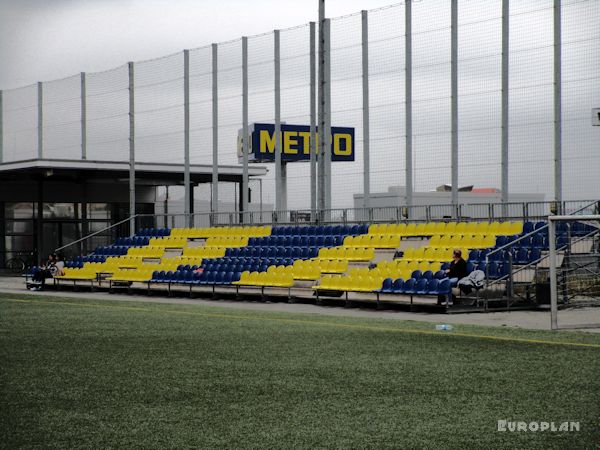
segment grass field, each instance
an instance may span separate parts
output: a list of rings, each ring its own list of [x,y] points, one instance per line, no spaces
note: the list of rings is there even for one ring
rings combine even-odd
[[[435,332],[431,324],[381,319],[363,319],[293,314],[256,312],[189,305],[147,304],[51,297],[0,295],[0,445],[4,448],[508,448],[600,448],[600,335],[577,333],[558,333],[460,326],[449,332]],[[533,421],[580,421],[581,432],[496,432],[498,419]]]

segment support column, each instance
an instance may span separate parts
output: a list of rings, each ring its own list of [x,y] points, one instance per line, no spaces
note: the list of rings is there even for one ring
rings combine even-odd
[[[81,86],[80,90],[81,104],[81,110],[80,114],[81,118],[81,156],[82,160],[87,160],[87,97],[86,76],[86,72],[81,72],[80,75]]]
[[[134,62],[128,62],[129,84],[128,91],[129,89],[129,204],[130,226],[130,233],[131,235],[135,234],[135,203],[136,199],[135,184],[135,114],[134,91]]]
[[[37,85],[37,136],[38,140],[37,143],[37,147],[38,159],[43,159],[43,86],[42,82],[38,82]]]
[[[458,202],[458,113],[458,87],[457,82],[458,78],[457,67],[457,54],[458,36],[457,32],[458,4],[458,0],[452,0],[451,3],[451,173],[453,216],[456,218]]]
[[[219,209],[218,202],[218,188],[219,184],[218,179],[218,163],[219,165],[218,156],[218,44],[212,44],[212,185],[211,208],[211,212],[218,213]]]
[[[502,0],[502,78],[501,119],[502,123],[501,140],[501,199],[503,212],[503,216],[507,217],[507,205],[509,193],[509,102],[509,0]]]
[[[315,22],[310,22],[310,106],[310,168],[311,220],[316,220],[317,200],[317,153],[316,130],[316,54],[315,50],[316,40],[316,26]]]
[[[186,218],[185,220],[188,227],[193,227],[193,219],[191,215],[192,209],[191,203],[192,199],[190,179],[190,100],[189,77],[189,50],[185,49],[183,52],[184,60],[184,175],[184,213]]]
[[[562,85],[561,75],[562,69],[561,46],[561,0],[554,0],[554,25],[553,29],[554,39],[554,183],[555,201],[557,204],[557,214],[562,214],[562,115]]]
[[[279,212],[284,210],[283,204],[286,202],[283,198],[284,193],[282,190],[282,175],[283,169],[282,165],[281,132],[281,109],[280,86],[280,30],[274,30],[274,95],[275,131],[275,186],[276,190],[275,195],[275,209]]]
[[[242,189],[241,195],[242,203],[242,218],[245,219],[244,215],[248,210],[248,189],[249,185],[248,172],[248,152],[249,148],[248,123],[248,37],[242,37],[242,68],[243,106],[242,110],[243,132],[243,166]]]
[[[362,10],[361,14],[362,26],[362,103],[363,115],[362,119],[363,129],[363,204],[364,208],[370,208],[370,129],[369,106],[369,67],[368,44],[368,11]]]
[[[412,122],[412,0],[406,0],[405,7],[405,186],[407,213],[409,219],[411,214],[411,207],[413,204],[413,145]]]

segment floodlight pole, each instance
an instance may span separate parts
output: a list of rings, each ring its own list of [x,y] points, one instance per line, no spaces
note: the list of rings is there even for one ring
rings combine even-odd
[[[315,22],[310,22],[310,110],[310,181],[311,203],[311,221],[315,221],[316,217],[317,203],[317,160],[316,123],[316,55],[315,51],[316,37],[316,26]]]
[[[248,186],[249,188],[248,163],[249,138],[248,115],[248,39],[245,35],[242,39],[242,85],[243,89],[242,108],[243,133],[242,137],[243,161],[243,170],[241,191],[242,209],[241,214],[242,218],[241,223],[245,222],[245,215],[248,210]]]
[[[452,0],[451,3],[451,183],[452,185],[451,192],[453,211],[453,216],[458,219],[457,215],[458,201],[458,89],[457,56],[458,34],[457,25],[458,27],[458,0]]]
[[[275,140],[275,186],[276,190],[275,195],[275,208],[277,212],[277,220],[279,221],[279,213],[284,210],[284,201],[283,197],[285,194],[283,191],[282,174],[283,170],[282,163],[281,120],[280,75],[280,30],[274,30],[274,102],[275,124],[274,128]]]
[[[406,0],[405,7],[405,190],[406,196],[407,218],[410,218],[413,201],[413,152],[412,113],[412,0]]]
[[[80,114],[81,124],[81,156],[82,160],[87,160],[87,92],[86,73],[81,71],[80,76],[80,98],[81,110]]]
[[[557,205],[557,214],[562,214],[562,87],[561,72],[562,68],[561,49],[561,0],[554,0],[554,23],[553,27],[554,49],[554,181],[555,201]]]
[[[219,184],[218,179],[218,124],[218,45],[214,42],[211,47],[212,47],[212,184],[211,207],[211,212],[214,214],[219,212],[218,200],[219,196],[218,191]]]
[[[502,213],[503,217],[507,217],[507,203],[509,199],[509,101],[509,17],[509,0],[502,0],[502,38],[501,83],[502,87],[501,100],[501,193]]]
[[[37,86],[37,147],[38,159],[43,159],[43,83],[38,81]]]
[[[190,164],[190,97],[189,74],[190,70],[189,57],[189,50],[185,49],[183,52],[184,58],[184,214],[187,222],[186,226],[192,227],[193,225],[191,197]]]
[[[134,88],[134,62],[128,62],[128,76],[129,82],[128,86],[129,96],[129,204],[130,226],[130,233],[131,235],[135,234],[135,214],[136,206],[135,202],[136,198],[135,185],[135,115]]]
[[[319,0],[319,12],[318,16],[319,22],[318,51],[318,56],[319,60],[318,67],[318,156],[318,207],[320,219],[322,220],[325,207],[325,148],[326,144],[324,136],[325,124],[325,99],[324,88],[325,68],[324,43],[325,9],[325,0]]]
[[[363,131],[363,206],[367,215],[370,204],[370,128],[369,105],[369,65],[368,42],[368,11],[362,9],[361,13],[362,35],[362,111],[363,115],[362,119]]]

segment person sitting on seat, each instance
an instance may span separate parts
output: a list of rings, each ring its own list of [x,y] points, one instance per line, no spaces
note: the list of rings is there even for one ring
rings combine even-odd
[[[57,254],[51,254],[48,259],[48,260],[38,271],[34,273],[33,278],[32,278],[34,286],[29,289],[33,290],[42,290],[45,285],[45,280],[54,276],[64,274],[64,262],[59,258]]]
[[[459,249],[453,249],[453,259],[450,263],[450,267],[445,270],[446,276],[450,278],[451,286],[453,287],[452,292],[452,302],[454,303],[457,301],[456,298],[460,291],[454,288],[458,285],[458,281],[464,277],[468,276],[467,265],[466,261],[462,257],[462,251]],[[438,304],[442,304],[445,300],[445,296],[439,296],[438,299]]]

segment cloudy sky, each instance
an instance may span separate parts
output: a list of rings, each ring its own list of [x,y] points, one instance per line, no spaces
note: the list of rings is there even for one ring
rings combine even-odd
[[[107,69],[132,60],[142,60],[208,44],[237,38],[242,35],[251,35],[317,20],[318,0],[221,0],[0,0],[0,88],[7,89],[68,76],[82,71],[91,72]],[[333,17],[395,3],[389,0],[327,0],[327,15]]]

